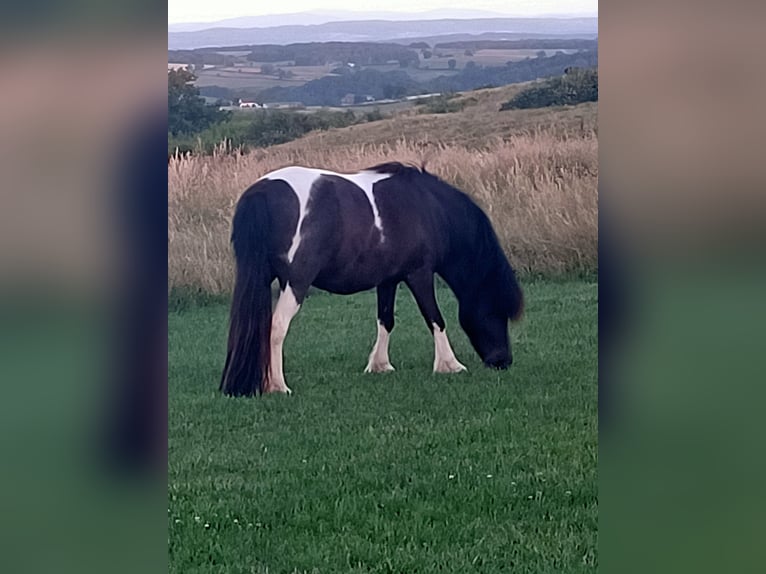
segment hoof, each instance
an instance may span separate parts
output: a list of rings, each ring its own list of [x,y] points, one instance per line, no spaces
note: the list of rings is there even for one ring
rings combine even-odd
[[[389,363],[383,364],[368,364],[366,368],[364,369],[364,373],[381,373],[392,372],[396,369]]]
[[[438,364],[434,366],[434,373],[456,373],[464,371],[468,371],[466,367],[457,361],[455,360],[454,362]]]
[[[268,387],[264,389],[263,394],[276,393],[280,393],[288,395],[292,395],[292,390],[285,385],[280,386]]]

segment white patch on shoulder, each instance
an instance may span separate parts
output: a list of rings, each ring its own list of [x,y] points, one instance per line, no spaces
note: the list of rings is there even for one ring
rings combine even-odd
[[[373,185],[379,181],[391,177],[391,173],[379,173],[372,171],[364,171],[353,174],[344,174],[326,170],[296,166],[290,166],[268,173],[258,180],[283,180],[292,188],[299,201],[299,217],[290,248],[287,254],[288,263],[291,263],[301,242],[301,226],[307,214],[307,207],[312,187],[315,181],[322,175],[336,176],[350,181],[364,191],[373,212],[375,226],[381,234],[381,243],[384,239],[383,228],[378,208],[373,195]]]
[[[300,244],[301,236],[301,226],[307,214],[307,206],[311,190],[314,183],[319,177],[325,173],[321,170],[295,166],[291,166],[276,170],[265,175],[259,180],[283,180],[290,186],[297,197],[299,201],[299,214],[297,224],[290,247],[287,254],[288,263],[291,263]]]
[[[373,193],[373,188],[374,184],[381,180],[389,178],[393,174],[387,173],[379,173],[372,171],[365,171],[355,174],[337,174],[352,182],[364,191],[371,206],[374,217],[374,224],[381,234],[381,244],[384,240],[383,227],[379,212]]]

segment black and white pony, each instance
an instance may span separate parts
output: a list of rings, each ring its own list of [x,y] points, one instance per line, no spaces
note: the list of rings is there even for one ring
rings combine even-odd
[[[225,394],[239,396],[270,392],[289,392],[283,373],[283,343],[290,324],[311,286],[342,295],[377,288],[377,338],[365,372],[393,371],[388,352],[389,336],[394,326],[394,303],[397,285],[403,281],[408,285],[433,336],[435,348],[434,372],[451,373],[466,370],[453,354],[434,292],[434,273],[439,274],[455,294],[459,304],[459,321],[485,365],[503,370],[512,363],[507,321],[519,319],[523,310],[523,294],[487,216],[467,195],[422,169],[389,162],[350,175],[302,167],[286,167],[267,174],[245,191],[238,203],[233,220],[232,241],[236,259],[236,280],[231,311],[227,354],[220,387]],[[276,278],[281,292],[273,312],[271,286]]]

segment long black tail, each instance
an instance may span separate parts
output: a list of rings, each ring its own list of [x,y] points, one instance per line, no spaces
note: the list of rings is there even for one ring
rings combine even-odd
[[[270,222],[264,194],[251,187],[241,197],[236,207],[232,228],[232,240],[236,261],[236,280],[230,314],[230,325],[227,354],[219,389],[227,395],[240,396],[249,396],[262,393],[270,362],[270,337],[272,314],[271,283],[273,278],[268,255]]]

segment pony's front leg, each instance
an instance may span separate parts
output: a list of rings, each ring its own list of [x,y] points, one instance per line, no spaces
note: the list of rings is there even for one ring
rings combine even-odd
[[[286,384],[283,369],[283,345],[291,320],[299,310],[300,305],[291,286],[288,284],[280,295],[273,314],[270,339],[270,360],[268,376],[263,393],[278,392],[290,394],[292,392]]]
[[[438,373],[454,373],[465,371],[466,367],[457,360],[447,337],[445,323],[438,306],[435,295],[433,272],[429,269],[421,269],[409,275],[405,280],[413,295],[424,319],[434,337],[434,355],[433,372]]]
[[[432,327],[432,331],[434,336],[434,342],[435,354],[433,370],[436,373],[455,373],[467,370],[465,366],[458,361],[452,349],[444,327],[434,323]]]
[[[364,372],[369,373],[392,372],[394,369],[390,362],[388,349],[389,347],[389,336],[394,326],[394,305],[397,283],[382,283],[377,288],[378,323],[377,338]]]
[[[390,362],[388,350],[389,344],[389,332],[381,322],[378,322],[377,338],[374,346],[370,354],[367,365],[364,371],[366,373],[378,373],[391,372],[395,370]]]

